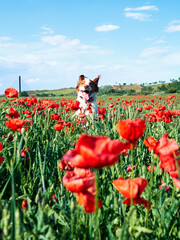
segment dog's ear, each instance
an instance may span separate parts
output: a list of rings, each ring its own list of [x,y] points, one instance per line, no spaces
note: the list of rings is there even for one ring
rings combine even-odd
[[[94,84],[95,82],[97,86],[98,84],[98,82],[100,78],[100,75],[97,75],[99,76],[93,80]]]
[[[84,80],[85,78],[85,76],[84,75],[80,75],[79,78],[79,80]]]
[[[79,80],[76,87],[76,91],[78,91],[79,87],[81,81],[85,79],[85,76],[84,75],[80,75],[79,78]]]

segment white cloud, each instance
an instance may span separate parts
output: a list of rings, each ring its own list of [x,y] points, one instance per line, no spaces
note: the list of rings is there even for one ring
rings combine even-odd
[[[153,41],[155,39],[151,38],[145,38],[142,40],[149,41]]]
[[[78,39],[71,39],[65,36],[61,35],[50,36],[50,35],[42,36],[35,42],[29,42],[26,44],[21,44],[18,42],[10,41],[12,42],[4,42],[0,43],[0,69],[1,75],[3,82],[0,81],[3,85],[0,89],[0,93],[4,89],[11,85],[16,88],[16,85],[12,81],[20,74],[24,80],[24,89],[42,89],[57,88],[69,86],[73,86],[71,81],[77,76],[81,74],[84,64],[90,61],[94,62],[94,58],[101,58],[101,54],[108,54],[111,52],[108,50],[99,48],[98,46],[85,44]]]
[[[140,55],[142,57],[156,57],[164,54],[168,52],[169,52],[169,47],[150,47],[152,48],[147,48],[142,51]]]
[[[46,36],[41,38],[42,41],[48,43],[50,45],[55,46],[61,44],[66,41],[67,38],[65,36],[61,35],[57,35],[53,36]]]
[[[24,81],[24,82],[28,84],[31,84],[41,82],[41,79],[37,78],[31,78]]]
[[[120,27],[116,25],[101,25],[103,26],[99,26],[95,28],[96,31],[101,32],[105,32],[119,29]]]
[[[125,8],[124,11],[158,11],[159,9],[155,6],[141,6],[143,7],[131,8]]]
[[[55,35],[53,36],[45,36],[41,38],[41,41],[44,43],[48,43],[48,44],[53,47],[48,48],[51,49],[51,54],[54,50],[55,54],[63,55],[82,54],[98,51],[99,49],[97,46],[82,44],[79,39],[68,39],[66,36],[62,35]]]
[[[158,44],[162,44],[166,42],[167,41],[165,41],[161,39],[159,40],[157,40],[153,43]]]
[[[43,26],[40,28],[44,30],[45,31],[41,33],[43,34],[51,34],[55,32],[50,28],[46,26]]]
[[[140,13],[130,12],[126,12],[125,15],[127,18],[131,18],[142,21],[151,21],[151,15],[150,14]]]
[[[85,70],[97,70],[107,72],[107,71],[111,71],[120,70],[120,69],[124,70],[129,68],[128,66],[120,65],[108,65],[108,67],[105,63],[104,65],[87,65],[82,68]]]
[[[0,38],[0,42],[3,41],[10,41],[12,39],[9,37],[3,36],[1,37]]]
[[[162,59],[162,63],[168,66],[171,65],[176,66],[180,66],[180,52],[175,52],[177,53],[171,53],[163,57],[165,58]]]
[[[169,33],[174,32],[179,32],[180,30],[180,20],[175,20],[169,23],[169,24],[165,29],[165,31]]]

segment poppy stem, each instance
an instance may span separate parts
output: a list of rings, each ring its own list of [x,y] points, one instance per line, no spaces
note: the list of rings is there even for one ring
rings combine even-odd
[[[123,176],[123,172],[122,168],[123,156],[121,152],[120,157],[120,176],[124,177]]]
[[[133,205],[133,197],[132,199],[133,185],[134,174],[133,163],[134,162],[133,155],[133,143],[131,143],[131,164],[132,168],[131,181],[131,190],[130,188],[131,194],[131,208]]]
[[[15,199],[15,185],[14,170],[14,166],[16,162],[17,154],[17,131],[15,132],[14,143],[14,155],[10,162],[11,166],[11,172],[12,176],[11,183],[12,194],[11,207],[11,220],[12,224],[11,231],[11,239],[15,239],[15,231],[16,227],[15,224],[16,226],[15,217],[16,206]]]
[[[178,176],[180,179],[180,169],[177,159],[177,157],[174,151],[173,153],[175,161],[175,164],[178,172]]]
[[[155,158],[156,158],[154,154],[153,156],[153,160],[151,168],[152,166],[152,170],[150,180],[150,188],[148,194],[148,199],[147,208],[145,220],[145,226],[148,227],[148,220],[150,205],[150,197],[152,193],[153,178],[154,176],[154,168]]]
[[[132,171],[131,178],[133,181],[134,177],[134,170],[133,165],[134,167],[134,162],[133,149],[133,143],[131,143],[131,165]]]
[[[98,170],[95,170],[95,188],[96,192],[95,199],[95,223],[94,221],[95,225],[95,227],[94,225],[96,239],[100,239],[99,229],[99,225],[98,212]]]

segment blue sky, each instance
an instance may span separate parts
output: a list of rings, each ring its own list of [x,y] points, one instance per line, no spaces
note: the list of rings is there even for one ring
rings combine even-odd
[[[155,0],[151,1],[135,0],[68,0],[64,1],[58,0],[8,0],[1,1],[0,8],[0,93],[3,93],[6,88],[11,87],[18,88],[18,76],[22,75],[22,90],[41,89],[56,89],[66,87],[75,87],[80,73],[92,79],[98,75],[101,75],[100,86],[116,84],[145,83],[164,81],[168,81],[171,79],[178,79],[180,75],[180,0]]]

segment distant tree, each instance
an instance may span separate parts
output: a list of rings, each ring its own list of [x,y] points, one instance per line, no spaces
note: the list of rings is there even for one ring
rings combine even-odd
[[[43,93],[38,93],[37,92],[36,97],[46,97],[50,96],[46,93],[42,92]]]
[[[99,88],[99,93],[100,95],[104,95],[108,94],[116,92],[114,91],[116,90],[111,87],[113,86],[107,85]]]
[[[124,87],[126,84],[127,83],[123,83]]]
[[[169,93],[173,93],[180,92],[180,81],[179,80],[171,79],[170,81],[172,82],[167,85],[167,89],[166,92]]]
[[[146,95],[149,94],[153,93],[153,88],[150,86],[145,86],[141,89],[141,93]]]
[[[26,91],[22,91],[20,94],[20,97],[28,97],[29,96],[27,92]]]
[[[136,91],[133,89],[129,89],[127,92],[128,95],[135,95]]]
[[[157,87],[157,90],[160,91],[166,91],[167,89],[166,85],[163,84],[163,85]]]

